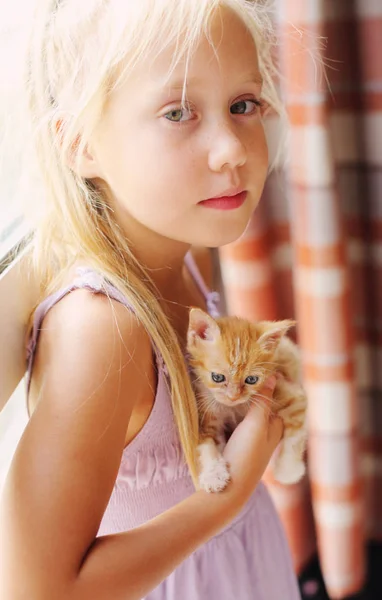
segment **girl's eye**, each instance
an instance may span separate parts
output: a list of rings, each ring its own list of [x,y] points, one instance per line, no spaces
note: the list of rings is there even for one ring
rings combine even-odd
[[[258,109],[262,107],[262,102],[258,100],[252,99],[245,100],[241,100],[234,103],[231,107],[231,114],[248,115],[254,114]]]
[[[216,383],[223,383],[225,380],[226,379],[224,375],[212,372],[211,374],[212,380]]]
[[[249,376],[245,379],[245,383],[249,385],[253,385],[257,383],[259,381],[259,377],[257,376]]]
[[[192,114],[190,109],[183,107],[184,108],[175,109],[170,111],[163,116],[170,121],[175,123],[179,123],[184,121],[188,121],[192,119]]]

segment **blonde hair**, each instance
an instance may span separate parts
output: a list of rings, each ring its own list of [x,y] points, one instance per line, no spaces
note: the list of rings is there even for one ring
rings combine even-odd
[[[155,288],[149,275],[138,262],[113,217],[102,192],[89,181],[82,179],[69,165],[68,157],[75,146],[81,152],[100,118],[109,93],[147,56],[154,56],[171,43],[176,48],[172,68],[182,58],[189,59],[201,35],[208,35],[211,16],[222,4],[235,11],[248,27],[256,43],[260,70],[264,79],[263,99],[277,111],[280,107],[275,84],[275,73],[271,53],[273,41],[272,29],[265,1],[243,0],[82,0],[42,0],[37,8],[28,55],[27,91],[33,125],[34,139],[45,192],[46,205],[34,235],[33,246],[34,268],[41,283],[41,295],[45,296],[59,287],[62,275],[79,259],[100,272],[126,297],[133,311],[146,330],[164,361],[168,371],[173,411],[185,457],[195,482],[197,473],[196,448],[198,437],[198,420],[195,399],[178,339],[156,297]]]

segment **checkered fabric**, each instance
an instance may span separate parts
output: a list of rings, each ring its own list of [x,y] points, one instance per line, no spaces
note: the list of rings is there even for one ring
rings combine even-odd
[[[221,267],[229,312],[253,319],[272,319],[296,316],[298,323],[298,340],[302,351],[305,385],[309,399],[309,479],[296,486],[282,487],[267,476],[268,485],[287,531],[297,572],[301,570],[313,553],[316,538],[325,581],[331,598],[341,599],[362,589],[365,575],[365,540],[382,537],[382,62],[380,56],[382,41],[382,0],[278,0],[282,85],[291,123],[288,164],[284,171],[276,170],[268,180],[261,204],[243,238],[220,251]]]

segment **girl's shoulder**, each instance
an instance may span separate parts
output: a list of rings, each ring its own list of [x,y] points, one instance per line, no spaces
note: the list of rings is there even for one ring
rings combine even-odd
[[[48,351],[54,350],[52,357],[62,352],[68,358],[76,356],[76,362],[86,371],[86,364],[92,363],[105,355],[105,348],[114,349],[112,353],[107,354],[111,361],[115,353],[119,354],[121,362],[140,350],[146,346],[150,348],[149,358],[151,355],[151,342],[145,330],[132,311],[128,309],[125,305],[109,295],[98,293],[86,287],[73,288],[73,289],[51,307],[43,316],[43,325],[39,330],[39,352],[45,346]]]
[[[149,373],[152,360],[152,343],[144,328],[125,301],[118,297],[118,292],[111,287],[105,290],[105,283],[102,277],[93,272],[77,271],[77,278],[56,293],[48,297],[40,304],[35,313],[33,327],[27,350],[27,388],[31,388],[30,403],[33,411],[47,372],[55,372],[58,378],[51,384],[57,386],[61,380],[63,386],[69,380],[73,384],[85,387],[94,385],[95,373],[100,373],[103,367],[105,382],[113,369],[128,371],[135,368],[131,363],[138,363],[145,373]],[[49,370],[43,369],[46,364],[50,366]],[[33,382],[30,378],[33,370]]]
[[[72,323],[72,328],[79,327],[88,319],[91,309],[93,321],[93,327],[105,315],[116,311],[120,315],[119,319],[138,323],[129,307],[127,299],[120,294],[100,273],[82,265],[74,265],[62,279],[58,290],[45,297],[34,312],[32,325],[27,344],[27,359],[33,357],[42,329],[47,330],[46,324],[53,320],[58,319],[58,331]]]

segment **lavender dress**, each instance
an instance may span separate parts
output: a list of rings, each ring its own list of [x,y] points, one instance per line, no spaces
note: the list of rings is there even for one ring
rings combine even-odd
[[[146,596],[146,600],[299,600],[300,596],[285,537],[282,527],[266,488],[260,483],[241,513],[219,534],[195,552],[155,589]],[[183,459],[171,408],[171,402],[166,385],[166,372],[162,359],[158,357],[158,383],[155,401],[152,411],[142,430],[124,450],[113,491],[98,532],[99,536],[121,532],[131,529],[149,520],[188,497],[194,490],[188,471]],[[78,277],[70,286],[45,299],[36,312],[34,326],[28,346],[28,374],[30,378],[38,335],[44,316],[51,307],[67,294],[76,289],[85,288],[102,294],[105,284],[110,297],[128,306],[128,301],[116,290],[102,280],[99,274],[88,270],[80,270]],[[186,263],[196,283],[205,297],[208,309],[213,316],[217,316],[218,295],[208,290],[192,258],[189,254]]]

